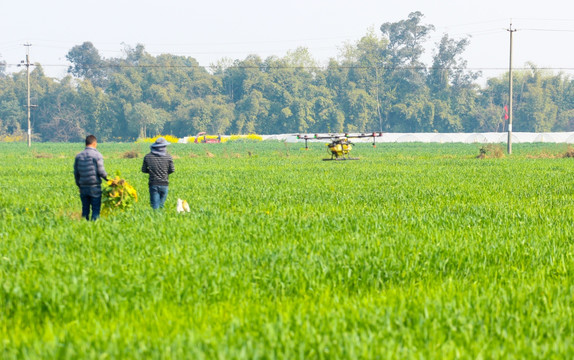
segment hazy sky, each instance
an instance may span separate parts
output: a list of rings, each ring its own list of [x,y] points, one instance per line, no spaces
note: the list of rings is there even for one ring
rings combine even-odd
[[[436,44],[445,32],[455,39],[471,35],[470,44],[464,55],[470,69],[482,70],[485,77],[497,76],[509,67],[509,34],[506,30],[511,20],[515,29],[513,64],[516,68],[524,67],[529,60],[539,67],[574,73],[574,2],[566,0],[486,0],[471,2],[456,0],[406,0],[402,1],[376,0],[290,0],[286,1],[256,0],[191,1],[177,0],[152,1],[148,0],[129,1],[125,0],[30,0],[26,1],[0,0],[0,58],[9,64],[8,71],[18,71],[15,65],[25,58],[26,49],[22,44],[30,42],[31,61],[41,63],[48,76],[59,77],[64,76],[68,65],[64,55],[74,46],[90,40],[105,58],[122,56],[123,43],[133,46],[140,42],[152,56],[166,53],[195,57],[202,66],[208,66],[221,58],[243,59],[250,54],[257,54],[264,58],[271,55],[282,56],[300,46],[307,47],[313,56],[323,66],[329,58],[338,56],[343,44],[356,42],[372,28],[379,35],[381,23],[405,20],[410,12],[421,11],[425,16],[423,21],[436,27],[427,47],[426,59],[430,60]]]

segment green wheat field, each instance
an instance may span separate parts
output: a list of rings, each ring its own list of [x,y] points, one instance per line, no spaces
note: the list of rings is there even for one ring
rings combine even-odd
[[[83,144],[27,144],[0,143],[0,359],[421,359],[574,358],[574,159],[560,157],[567,145],[515,144],[510,157],[477,159],[481,145],[441,144],[359,144],[352,152],[360,161],[326,162],[326,145],[313,143],[306,152],[303,144],[249,141],[223,144],[172,144],[168,149],[174,156],[176,172],[171,175],[168,200],[163,211],[150,210],[146,175],[139,171],[149,145],[103,143],[98,146],[110,176],[117,172],[138,190],[139,202],[132,208],[91,223],[80,219],[81,205],[72,170],[74,155],[83,149]],[[191,213],[176,213],[177,198],[189,201]]]

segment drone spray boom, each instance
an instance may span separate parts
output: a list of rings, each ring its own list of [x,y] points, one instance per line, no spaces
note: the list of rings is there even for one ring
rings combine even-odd
[[[358,158],[353,158],[349,157],[349,154],[352,149],[352,144],[349,139],[356,138],[368,138],[372,137],[373,139],[372,146],[376,147],[376,137],[382,137],[383,133],[381,132],[374,132],[370,133],[355,133],[333,134],[315,134],[312,136],[305,134],[298,134],[296,138],[305,140],[305,149],[308,150],[308,140],[323,140],[327,139],[331,141],[327,145],[331,155],[331,159],[322,159],[325,160],[358,160]]]

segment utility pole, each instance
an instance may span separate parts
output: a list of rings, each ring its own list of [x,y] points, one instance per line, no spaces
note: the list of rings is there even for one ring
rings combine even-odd
[[[509,118],[508,131],[507,150],[508,154],[512,154],[512,132],[513,110],[513,85],[512,64],[513,42],[512,40],[513,36],[512,36],[516,29],[512,29],[512,22],[510,22],[510,26],[508,30],[510,35],[510,46],[509,69]]]
[[[23,45],[27,47],[26,60],[21,62],[18,66],[26,66],[27,72],[27,124],[28,128],[27,133],[27,137],[28,147],[31,147],[31,137],[32,133],[31,128],[31,108],[32,106],[30,102],[30,66],[34,66],[30,62],[30,48],[33,44],[27,43]]]

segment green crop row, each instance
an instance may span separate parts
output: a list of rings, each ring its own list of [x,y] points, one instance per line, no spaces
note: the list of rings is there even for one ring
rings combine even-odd
[[[515,155],[497,159],[477,159],[480,145],[382,144],[358,144],[353,151],[360,161],[325,162],[326,145],[313,143],[306,152],[301,144],[275,142],[227,144],[174,144],[169,147],[176,163],[165,210],[150,210],[146,176],[140,172],[142,157],[149,149],[145,144],[100,144],[108,173],[118,171],[139,191],[140,201],[134,208],[91,223],[80,219],[80,202],[72,172],[73,156],[84,148],[79,144],[35,144],[31,151],[22,144],[0,144],[0,357],[4,359],[39,358],[160,358],[228,358],[401,358],[571,358],[574,354],[574,252],[572,159],[558,157],[566,148],[560,145],[515,145]],[[192,212],[177,214],[176,199],[187,199]]]

